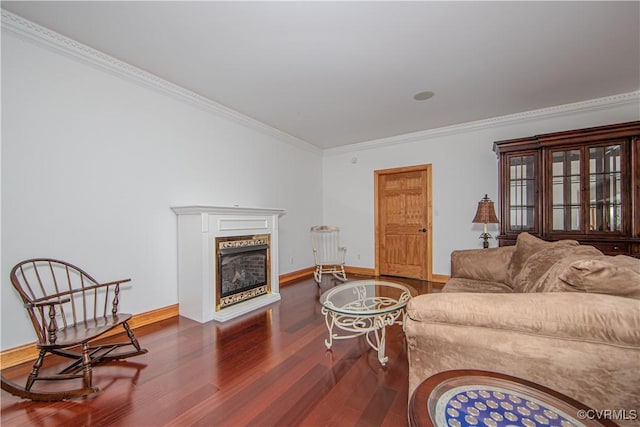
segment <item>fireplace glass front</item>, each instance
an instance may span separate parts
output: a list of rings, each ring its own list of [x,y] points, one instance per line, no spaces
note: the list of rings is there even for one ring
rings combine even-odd
[[[269,235],[243,236],[216,238],[217,258],[217,296],[216,306],[217,310],[270,292],[269,273]]]

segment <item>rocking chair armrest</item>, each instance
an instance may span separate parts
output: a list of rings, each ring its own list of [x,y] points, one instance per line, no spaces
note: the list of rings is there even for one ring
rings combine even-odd
[[[49,300],[34,302],[26,303],[24,304],[26,308],[30,308],[35,307],[33,308],[41,307],[58,305],[63,304],[70,301],[72,299],[69,297],[64,297],[66,298],[61,298],[53,300]]]
[[[130,282],[132,280],[130,278],[114,281],[102,283],[88,287],[84,288],[86,290],[91,290],[99,288],[104,287],[115,285],[118,285],[124,283]]]
[[[117,285],[124,283],[130,282],[132,280],[131,279],[125,279],[109,282],[94,285],[75,290],[62,292],[58,294],[61,298],[56,300],[46,299],[42,299],[34,300],[33,302],[25,304],[28,307],[36,307],[40,306],[53,305],[65,303],[70,301],[70,297],[64,297],[65,295],[70,295],[79,292],[84,292],[110,286]]]
[[[346,261],[346,254],[347,248],[343,246],[339,246],[338,248],[338,252],[341,263],[341,265],[344,265]]]

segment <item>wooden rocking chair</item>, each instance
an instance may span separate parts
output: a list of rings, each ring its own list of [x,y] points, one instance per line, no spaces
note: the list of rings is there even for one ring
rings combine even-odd
[[[347,279],[344,267],[347,248],[339,245],[339,228],[334,226],[315,226],[311,228],[311,236],[314,259],[316,267],[314,274],[315,281],[320,285],[322,278],[322,274],[330,273],[337,279],[344,282]]]
[[[146,349],[141,348],[128,324],[131,314],[118,313],[120,285],[130,281],[129,279],[100,284],[86,272],[68,263],[51,259],[31,259],[17,264],[10,272],[11,282],[23,301],[36,333],[39,353],[24,387],[2,377],[2,389],[17,396],[38,401],[54,401],[90,395],[100,390],[92,384],[92,367],[99,362],[126,358],[146,353]],[[40,376],[40,370],[48,353],[73,359],[71,363],[56,374]],[[128,341],[94,346],[90,342],[120,325],[127,333]],[[82,379],[80,388],[53,390],[32,388],[36,382],[69,380]]]

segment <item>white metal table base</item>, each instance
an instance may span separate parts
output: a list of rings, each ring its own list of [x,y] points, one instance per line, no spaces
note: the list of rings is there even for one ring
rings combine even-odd
[[[325,342],[327,349],[331,349],[334,340],[354,338],[365,334],[367,342],[373,350],[377,352],[379,361],[383,366],[387,364],[388,358],[385,354],[385,349],[386,327],[395,324],[404,324],[405,307],[401,307],[396,310],[384,313],[363,315],[338,313],[323,306],[321,311],[324,315],[329,334],[329,338]],[[339,334],[333,332],[334,326],[348,334]]]

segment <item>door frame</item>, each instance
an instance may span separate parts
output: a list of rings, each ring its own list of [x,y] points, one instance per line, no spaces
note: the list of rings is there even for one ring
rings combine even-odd
[[[408,172],[421,171],[425,171],[427,177],[424,191],[426,192],[427,235],[427,239],[425,251],[427,261],[427,281],[433,281],[432,260],[432,253],[433,249],[432,234],[433,229],[432,222],[432,164],[423,164],[419,165],[379,170],[374,170],[374,217],[375,239],[375,276],[380,276],[380,233],[379,210],[379,182],[381,176]]]

